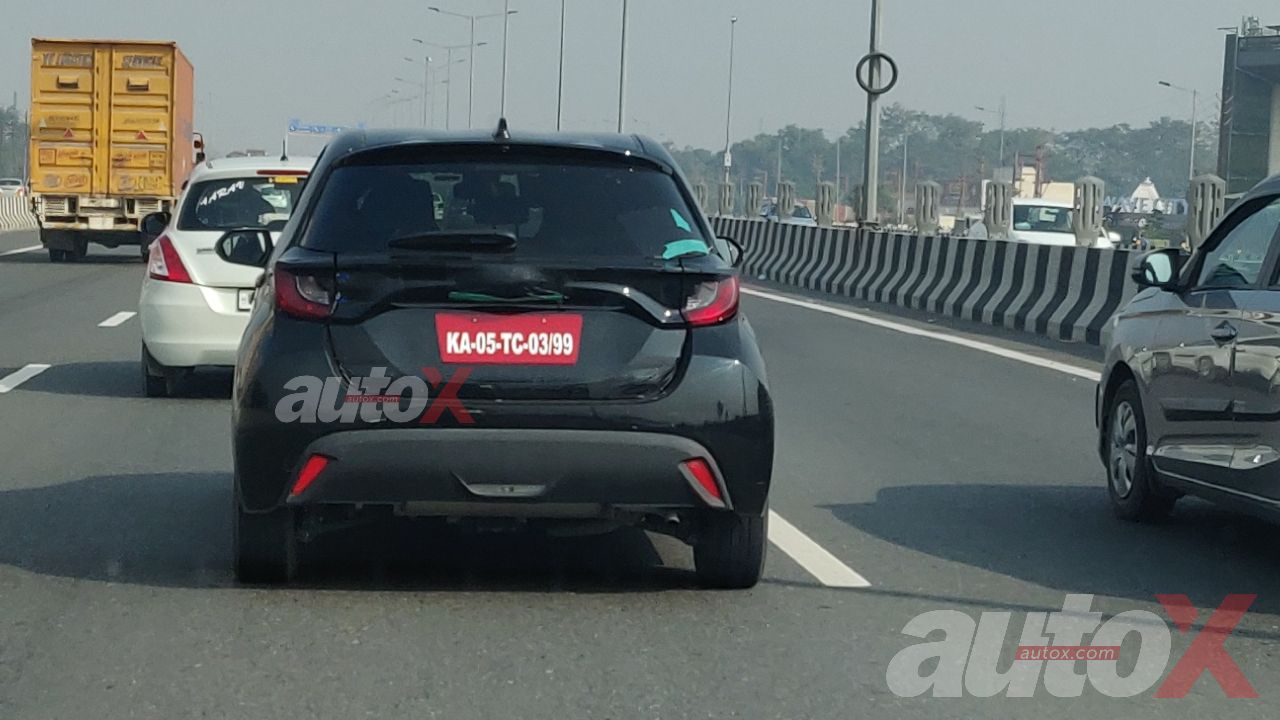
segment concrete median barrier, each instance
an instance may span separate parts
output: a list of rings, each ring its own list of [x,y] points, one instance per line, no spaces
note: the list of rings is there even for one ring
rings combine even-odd
[[[30,211],[29,202],[26,197],[7,195],[0,195],[0,232],[19,230],[35,230],[39,227],[37,219]]]
[[[734,238],[744,246],[743,275],[818,292],[904,307],[1033,333],[1064,341],[1100,344],[1102,328],[1116,310],[1136,292],[1136,286],[1128,276],[1128,251],[1056,246],[844,228],[810,227],[758,220],[712,217],[716,233]]]

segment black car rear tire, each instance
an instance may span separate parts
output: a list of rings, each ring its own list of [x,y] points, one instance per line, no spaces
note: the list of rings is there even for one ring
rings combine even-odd
[[[151,355],[144,344],[141,350],[140,362],[142,373],[145,397],[156,398],[167,397],[170,393],[170,382],[169,378],[170,372]]]
[[[287,583],[296,576],[298,562],[298,547],[296,514],[293,508],[285,507],[276,509],[266,513],[247,513],[237,503],[234,536],[235,575],[239,582],[249,584],[270,584]]]
[[[767,540],[767,515],[744,515],[733,513],[722,512],[708,515],[693,549],[695,569],[698,581],[703,587],[723,589],[744,589],[754,587],[762,576]]]
[[[1112,507],[1117,517],[1130,521],[1154,521],[1168,517],[1177,499],[1176,494],[1160,486],[1146,451],[1147,439],[1144,415],[1136,384],[1128,379],[1117,389],[1107,409],[1105,433],[1107,458],[1107,488]],[[1125,457],[1131,457],[1131,464],[1124,461]],[[1131,416],[1131,424],[1125,420]]]

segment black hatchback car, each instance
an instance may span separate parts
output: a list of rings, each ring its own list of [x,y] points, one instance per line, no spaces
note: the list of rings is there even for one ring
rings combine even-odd
[[[1107,360],[1098,390],[1096,421],[1099,429],[1099,452],[1107,469],[1109,493],[1116,513],[1126,519],[1154,519],[1168,514],[1180,494],[1191,494],[1280,520],[1280,246],[1280,179],[1279,175],[1264,182],[1239,201],[1193,254],[1171,249],[1153,251],[1135,258],[1132,275],[1142,290],[1113,317],[1104,339]]]
[[[294,214],[275,242],[259,230],[228,231],[215,248],[225,261],[266,266],[236,363],[233,403],[236,517],[235,568],[242,582],[285,581],[295,573],[300,542],[356,522],[396,515],[515,527],[571,524],[574,532],[604,532],[625,524],[676,536],[693,546],[697,579],[708,587],[743,588],[756,584],[762,569],[774,445],[773,413],[762,359],[751,327],[739,309],[738,246],[713,235],[672,158],[652,140],[635,136],[510,134],[503,123],[497,132],[350,132],[335,139],[320,156]]]

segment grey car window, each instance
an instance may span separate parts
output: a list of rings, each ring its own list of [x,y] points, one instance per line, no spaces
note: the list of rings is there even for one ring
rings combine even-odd
[[[1280,226],[1280,198],[1277,198],[1244,220],[1229,232],[1219,245],[1208,253],[1201,268],[1197,287],[1239,288],[1253,286],[1257,281],[1271,244]]]

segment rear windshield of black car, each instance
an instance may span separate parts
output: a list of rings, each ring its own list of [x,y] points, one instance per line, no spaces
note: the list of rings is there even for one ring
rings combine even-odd
[[[430,233],[512,233],[517,239],[516,252],[523,256],[570,258],[661,258],[711,248],[674,178],[659,170],[636,163],[606,159],[550,156],[544,152],[521,157],[518,152],[487,153],[403,163],[383,157],[379,163],[341,166],[329,176],[301,246],[331,252],[376,253],[387,251],[390,241]]]

